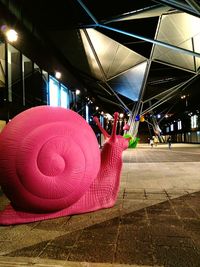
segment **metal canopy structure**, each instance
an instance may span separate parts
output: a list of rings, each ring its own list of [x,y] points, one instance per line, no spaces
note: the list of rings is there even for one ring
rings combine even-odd
[[[18,9],[23,18],[27,17],[47,43],[58,55],[71,65],[87,92],[91,94],[105,111],[112,113],[116,110],[132,113],[133,119],[138,113],[142,114],[153,109],[158,112],[173,105],[174,112],[181,109],[179,105],[174,105],[174,99],[178,99],[182,90],[191,90],[196,102],[196,95],[200,96],[200,91],[194,83],[199,79],[200,55],[200,3],[196,0],[183,0],[173,1],[157,0],[153,1],[147,0],[130,1],[126,0],[122,2],[110,0],[108,5],[107,0],[60,0],[56,1],[22,0],[16,0],[10,5],[13,12]]]

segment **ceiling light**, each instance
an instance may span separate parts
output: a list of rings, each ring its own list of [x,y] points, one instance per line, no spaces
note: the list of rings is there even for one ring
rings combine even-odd
[[[16,31],[12,29],[8,29],[10,30],[6,31],[6,35],[7,39],[9,42],[13,42],[17,41],[18,37],[18,35]]]
[[[62,78],[61,77],[61,73],[57,71],[56,73],[55,71],[55,77],[58,79]]]
[[[76,89],[75,93],[76,91],[76,95],[79,95],[80,94],[80,90],[78,89]]]

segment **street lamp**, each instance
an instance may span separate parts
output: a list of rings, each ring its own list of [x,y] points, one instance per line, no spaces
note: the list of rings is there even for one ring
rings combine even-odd
[[[181,99],[185,99],[185,106],[188,107],[188,96],[190,95],[181,95]]]

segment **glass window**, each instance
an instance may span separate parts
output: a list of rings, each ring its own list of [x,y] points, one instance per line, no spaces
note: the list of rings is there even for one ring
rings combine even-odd
[[[69,92],[68,88],[59,82],[58,80],[51,76],[49,76],[49,81],[48,85],[49,85],[47,89],[48,103],[51,106],[60,106],[64,108],[69,108],[69,102],[70,104],[69,97]]]
[[[197,115],[193,115],[192,117],[191,115],[191,128],[197,128],[198,126],[198,116]]]
[[[6,100],[6,96],[5,81],[5,45],[4,43],[0,43],[0,106],[4,101],[5,98]]]
[[[49,95],[49,86],[48,79],[49,77],[47,72],[43,70],[42,71],[42,83],[43,99],[43,103],[46,104],[48,103]]]
[[[12,46],[9,43],[8,45],[8,100],[11,102],[15,102],[15,104],[21,104],[19,103],[23,101],[23,89],[21,77],[21,70],[22,72],[21,63],[21,59],[20,52]]]
[[[104,128],[104,116],[100,115],[100,123],[103,128]]]
[[[32,61],[28,58],[26,56],[22,55],[22,68],[23,86],[23,105],[25,105],[26,99],[27,97],[27,102],[31,105],[32,100],[31,93],[33,89],[32,86],[32,74],[33,70]]]
[[[170,131],[173,131],[174,129],[174,124],[171,124],[170,127]]]
[[[85,109],[86,107],[86,120],[89,124],[89,108],[87,104],[86,103]]]
[[[51,76],[49,79],[49,102],[50,106],[59,106],[60,104],[60,100],[59,102],[60,97],[59,90],[59,82],[53,78]]]
[[[43,92],[42,81],[43,83],[42,78],[42,72],[38,65],[35,62],[34,64],[34,74],[33,78],[34,84],[34,106],[41,105],[43,104]]]
[[[197,142],[200,143],[200,131],[197,131]]]
[[[182,128],[182,122],[180,121],[178,121],[178,130],[181,130]]]
[[[166,131],[168,134],[169,130],[169,127],[166,127]]]
[[[62,85],[61,86],[61,100],[60,98],[61,102],[61,107],[68,108],[69,107],[68,104],[68,95],[67,88]]]

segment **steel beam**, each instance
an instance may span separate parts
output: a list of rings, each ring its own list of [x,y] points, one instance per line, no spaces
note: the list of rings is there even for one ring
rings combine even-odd
[[[103,22],[104,25],[114,22],[116,22],[124,20],[124,19],[129,17],[132,16],[137,15],[141,13],[149,11],[162,7],[164,5],[159,4],[155,4],[157,5],[154,5],[140,9],[125,13],[122,14],[113,18],[114,19],[107,20]]]
[[[97,26],[101,28],[102,28],[119,33],[125,35],[132,37],[149,42],[153,44],[159,45],[164,47],[178,51],[178,52],[187,54],[191,56],[195,56],[200,58],[200,54],[189,50],[172,45],[161,41],[152,39],[136,34],[132,33],[117,29],[117,28],[110,27],[102,24],[98,24]]]
[[[200,14],[200,7],[197,3],[196,1],[192,0],[185,0],[195,11],[196,12]]]
[[[198,13],[194,8],[193,8],[189,5],[188,5],[185,3],[175,0],[154,0],[154,2],[160,3],[174,8],[180,11],[182,11],[189,14],[199,17],[200,17],[199,11]]]

